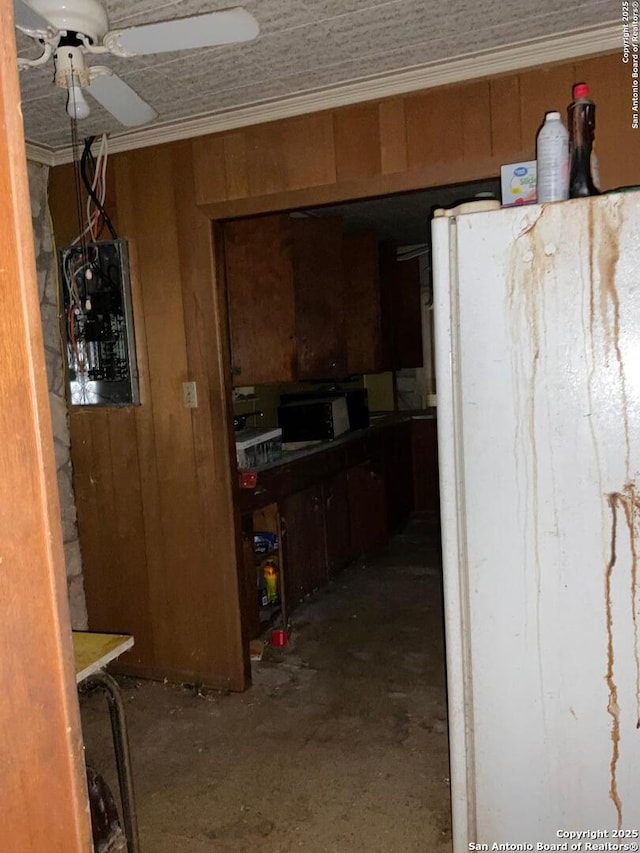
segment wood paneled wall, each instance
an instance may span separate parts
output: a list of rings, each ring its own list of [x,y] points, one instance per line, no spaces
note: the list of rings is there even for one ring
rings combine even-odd
[[[588,80],[599,109],[597,134],[603,188],[640,182],[640,133],[631,129],[631,79],[617,54],[443,88],[117,155],[110,160],[110,206],[122,237],[131,241],[135,316],[141,377],[142,405],[136,409],[71,412],[72,450],[90,627],[133,632],[137,641],[125,665],[135,674],[243,688],[248,654],[241,646],[237,575],[238,531],[232,503],[228,348],[223,276],[212,265],[209,218],[218,219],[386,194],[490,177],[499,174],[500,164],[534,158],[536,132],[546,110],[566,107],[574,81]],[[67,243],[76,229],[70,169],[54,169],[51,184],[52,209],[59,245]],[[183,409],[180,384],[188,379],[198,382],[199,409]]]
[[[195,206],[190,142],[115,155],[109,162],[110,210],[120,236],[130,241],[135,326],[140,376],[141,406],[123,409],[71,409],[70,421],[74,478],[90,629],[130,632],[135,635],[135,647],[118,664],[119,669],[137,675],[243,689],[247,661],[241,645],[236,574],[236,532],[232,504],[229,457],[226,315],[220,318],[218,298],[212,286],[211,223]],[[73,180],[70,167],[54,170],[50,185],[50,201],[58,245],[66,245],[78,228],[69,191]],[[197,382],[199,408],[185,409],[182,402],[182,382]]]
[[[623,64],[619,53],[483,80],[438,88],[391,99],[327,111],[196,139],[194,145],[197,202],[213,218],[233,217],[478,180],[498,175],[502,164],[535,159],[535,136],[547,110],[558,109],[564,113],[574,81],[587,80],[597,105],[597,139],[603,189],[640,183],[640,133],[631,128],[631,80],[629,66]]]

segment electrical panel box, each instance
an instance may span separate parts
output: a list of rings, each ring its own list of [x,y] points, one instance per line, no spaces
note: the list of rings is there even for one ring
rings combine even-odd
[[[119,407],[139,404],[139,393],[131,299],[127,243],[121,239],[107,242],[80,242],[59,250],[59,260],[69,401],[73,406],[92,406]]]

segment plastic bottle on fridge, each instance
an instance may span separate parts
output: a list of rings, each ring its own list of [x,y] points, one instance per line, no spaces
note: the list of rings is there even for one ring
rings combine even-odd
[[[582,82],[573,86],[573,100],[567,110],[570,140],[570,170],[569,193],[571,198],[590,196],[599,194],[598,184],[599,180],[595,150],[595,103],[589,98],[589,87]]]
[[[537,203],[546,202],[561,201],[569,198],[569,133],[561,121],[560,112],[546,112],[545,121],[537,136]]]

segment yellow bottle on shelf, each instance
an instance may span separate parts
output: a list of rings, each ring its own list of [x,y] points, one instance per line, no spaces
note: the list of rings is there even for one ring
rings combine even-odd
[[[269,604],[278,600],[278,565],[276,561],[270,558],[263,563],[263,573],[265,581],[267,593],[267,597]]]

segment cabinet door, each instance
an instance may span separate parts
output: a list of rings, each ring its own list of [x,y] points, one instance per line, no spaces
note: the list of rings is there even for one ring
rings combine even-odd
[[[291,381],[296,378],[295,305],[291,243],[290,218],[286,215],[278,215],[229,222],[224,225],[224,244],[233,380],[233,384],[238,386]]]
[[[349,510],[352,553],[357,556],[371,552],[385,545],[388,540],[388,529],[385,486],[382,461],[377,459],[365,462],[350,469],[347,473]]]
[[[322,489],[324,507],[326,552],[328,573],[330,577],[350,562],[354,556],[351,545],[349,513],[348,488],[346,472],[342,471],[323,484]]]
[[[287,607],[289,613],[311,592],[325,585],[328,579],[325,543],[325,528],[321,485],[317,485],[287,497],[281,504],[281,520],[284,554],[284,573]]]
[[[343,261],[345,281],[344,295],[345,315],[345,328],[347,355],[347,370],[349,375],[378,372],[382,370],[381,347],[381,320],[380,279],[377,235],[372,230],[344,236],[343,244]]]
[[[342,378],[347,375],[347,362],[344,326],[342,247],[342,228],[340,220],[331,218],[321,219],[291,219],[294,251],[293,264],[295,283],[295,301],[297,360],[297,378],[301,380],[308,379]]]

